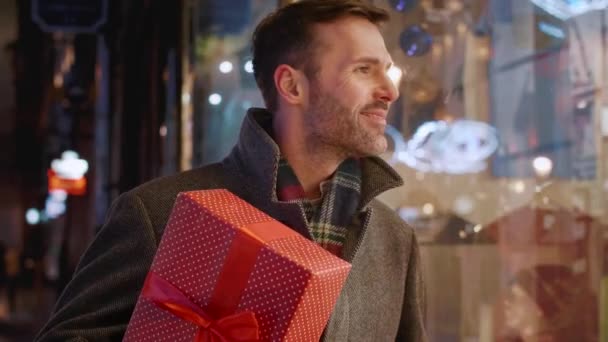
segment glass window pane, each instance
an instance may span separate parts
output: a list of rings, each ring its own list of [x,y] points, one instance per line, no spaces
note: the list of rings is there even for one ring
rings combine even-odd
[[[605,208],[606,175],[604,153],[607,100],[604,92],[607,66],[606,31],[608,25],[605,1],[567,1],[445,0],[419,1],[372,1],[393,15],[383,33],[401,75],[399,82],[401,97],[393,106],[387,134],[391,147],[382,157],[391,163],[405,179],[405,185],[382,195],[382,199],[415,228],[420,242],[428,295],[428,330],[432,341],[598,341],[608,339],[606,309],[606,279]]]
[[[242,120],[249,107],[263,107],[263,101],[255,83],[252,71],[250,48],[251,34],[256,25],[263,17],[276,8],[276,1],[254,0],[220,0],[204,1],[200,0],[198,22],[195,26],[195,67],[194,102],[194,140],[193,165],[201,165],[221,160],[230,150],[236,141]]]

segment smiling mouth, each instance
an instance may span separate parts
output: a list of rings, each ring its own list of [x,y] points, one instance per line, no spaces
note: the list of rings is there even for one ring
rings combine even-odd
[[[367,111],[365,112],[361,112],[361,114],[375,121],[386,123],[386,114],[381,112],[371,112]]]

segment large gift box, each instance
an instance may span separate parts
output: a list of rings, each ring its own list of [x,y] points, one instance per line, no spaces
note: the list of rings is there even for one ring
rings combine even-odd
[[[161,241],[130,321],[123,341],[318,341],[332,311],[350,269],[350,265],[247,203],[226,190],[205,190],[179,193]]]

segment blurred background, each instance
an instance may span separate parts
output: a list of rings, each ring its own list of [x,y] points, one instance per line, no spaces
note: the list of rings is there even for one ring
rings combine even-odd
[[[382,32],[396,65],[388,72],[402,94],[391,110],[386,134],[391,148],[381,156],[405,178],[405,185],[380,197],[415,229],[420,243],[427,288],[427,323],[431,341],[608,341],[608,214],[606,195],[608,188],[608,0],[369,0],[392,13]],[[103,222],[108,207],[119,194],[153,178],[222,160],[235,142],[246,108],[264,105],[253,80],[249,40],[255,26],[265,14],[290,1],[262,0],[5,0],[0,3],[0,166],[0,341],[29,341],[42,325],[82,254]]]

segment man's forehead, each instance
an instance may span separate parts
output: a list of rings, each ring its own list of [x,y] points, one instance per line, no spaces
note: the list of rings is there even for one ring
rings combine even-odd
[[[313,31],[314,42],[323,49],[330,50],[346,55],[350,58],[375,58],[384,63],[392,63],[392,60],[386,49],[384,40],[377,26],[363,18],[353,17],[345,17],[329,23],[321,23],[314,26]]]
[[[348,16],[340,18],[333,21],[324,23],[318,23],[313,25],[313,32],[317,35],[323,37],[334,34],[349,37],[357,37],[359,33],[377,33],[381,38],[379,27],[365,18],[353,16]]]

